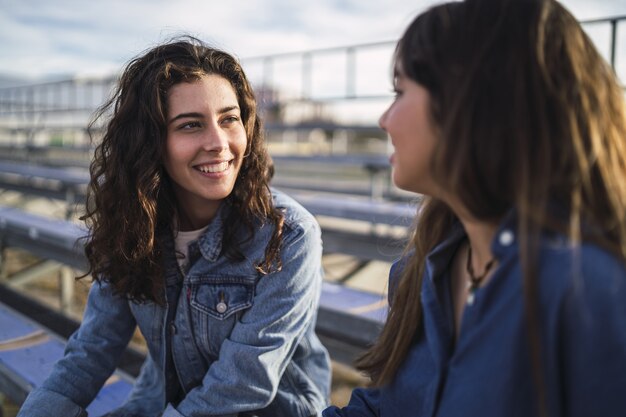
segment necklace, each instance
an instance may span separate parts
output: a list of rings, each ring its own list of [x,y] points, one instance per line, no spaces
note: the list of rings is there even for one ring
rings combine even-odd
[[[475,275],[471,261],[472,257],[472,249],[470,244],[468,248],[468,253],[466,269],[468,274],[470,278],[468,295],[467,302],[468,305],[472,305],[474,301],[475,295],[476,290],[479,288],[480,284],[489,272],[495,261],[495,258],[492,258],[485,266],[484,271],[481,275],[477,276]]]

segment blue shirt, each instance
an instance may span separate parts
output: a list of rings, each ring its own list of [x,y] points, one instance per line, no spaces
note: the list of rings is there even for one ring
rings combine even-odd
[[[514,223],[510,218],[502,224],[492,244],[492,251],[500,264],[490,280],[476,292],[474,303],[464,308],[458,340],[455,344],[453,309],[450,292],[450,265],[454,253],[466,237],[460,225],[428,255],[421,295],[425,328],[411,348],[403,364],[390,384],[374,389],[357,389],[353,392],[349,405],[342,409],[331,407],[323,412],[323,417],[392,417],[513,416],[526,417],[538,415],[525,314],[521,267]],[[622,261],[601,248],[587,243],[574,247],[561,236],[543,235],[540,247],[538,269],[540,335],[542,342],[542,367],[549,416],[589,417],[626,416],[626,269]],[[401,267],[396,264],[390,274],[390,292],[394,289]]]
[[[115,295],[108,284],[92,285],[81,327],[68,341],[65,357],[57,363],[48,379],[29,395],[18,416],[27,417],[52,416],[78,416],[91,401],[111,373],[137,325],[146,339],[149,354],[127,403],[111,415],[148,417],[219,416],[255,415],[261,417],[291,416],[306,417],[314,415],[326,406],[329,393],[330,371],[328,354],[316,336],[314,330],[322,280],[320,228],[314,218],[292,199],[279,192],[273,192],[275,205],[284,212],[285,220],[281,249],[282,271],[261,275],[254,267],[262,260],[274,226],[264,225],[241,247],[245,260],[236,263],[222,252],[223,221],[230,207],[225,203],[197,243],[198,258],[185,273],[180,270],[174,254],[172,236],[166,236],[165,272],[167,307],[150,302],[136,303]]]

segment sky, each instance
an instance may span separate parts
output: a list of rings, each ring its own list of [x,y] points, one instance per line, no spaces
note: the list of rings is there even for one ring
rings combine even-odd
[[[397,39],[416,14],[437,2],[430,0],[325,0],[307,1],[285,0],[49,0],[0,0],[0,76],[28,78],[110,75],[119,71],[128,60],[155,44],[181,34],[192,34],[241,58],[262,55]],[[626,14],[626,0],[563,0],[564,5],[580,20]],[[626,24],[622,24],[620,33],[621,45],[626,49]],[[599,36],[606,36],[605,29]]]

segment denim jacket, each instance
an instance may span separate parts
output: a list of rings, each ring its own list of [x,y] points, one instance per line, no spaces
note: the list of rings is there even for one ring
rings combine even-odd
[[[327,403],[330,382],[329,357],[314,332],[322,281],[320,228],[314,218],[292,199],[277,191],[273,191],[275,205],[284,212],[285,218],[281,250],[282,270],[263,276],[254,268],[262,258],[274,226],[266,225],[258,228],[253,238],[242,244],[243,261],[236,263],[222,253],[223,219],[231,207],[225,202],[206,231],[197,241],[200,257],[183,273],[179,267],[174,254],[172,236],[166,238],[165,247],[170,249],[165,259],[167,306],[163,307],[151,302],[136,303],[114,294],[107,283],[92,286],[81,326],[69,340],[64,358],[57,363],[48,379],[31,393],[20,411],[19,417],[58,416],[80,416],[82,411],[92,400],[111,373],[137,325],[146,339],[149,354],[127,402],[113,416],[169,417],[222,416],[273,416],[306,417],[316,415]],[[174,391],[178,386],[183,391],[177,397]],[[168,348],[172,354],[168,361]]]
[[[450,265],[457,248],[467,238],[461,224],[427,256],[421,294],[423,317],[423,329],[413,343],[402,365],[390,383],[378,388],[360,388],[353,391],[349,404],[344,408],[331,407],[323,412],[323,417],[430,417],[477,416],[492,417],[509,416],[530,417],[538,415],[537,392],[533,380],[533,368],[528,341],[521,268],[515,221],[508,219],[501,225],[490,247],[499,264],[489,282],[477,290],[473,303],[464,308],[459,336],[455,336],[454,309],[450,293]],[[546,234],[542,237],[538,263],[538,305],[543,387],[549,417],[589,417],[626,416],[626,270],[623,261],[597,246],[587,243],[575,247],[562,236]],[[407,258],[393,265],[390,275],[390,299]]]

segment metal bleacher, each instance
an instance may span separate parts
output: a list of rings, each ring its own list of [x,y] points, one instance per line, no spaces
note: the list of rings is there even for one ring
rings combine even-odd
[[[0,287],[0,318],[13,325],[5,332],[0,332],[0,390],[15,403],[20,404],[32,388],[42,382],[51,365],[62,356],[63,342],[80,324],[44,306],[14,290],[20,280],[29,280],[39,273],[35,270],[54,262],[85,271],[85,259],[79,238],[86,235],[86,230],[72,221],[39,216],[14,207],[0,207],[0,254],[5,255],[7,247],[26,250],[44,261],[27,270],[13,274]],[[350,364],[376,337],[386,316],[387,303],[385,295],[352,289],[340,284],[324,282],[316,330],[335,361]],[[0,161],[0,189],[16,191],[22,195],[64,201],[67,208],[66,218],[70,218],[74,207],[84,202],[88,173],[84,168],[65,168],[30,165],[22,162]],[[366,198],[314,193],[307,191],[285,190],[315,215],[403,228],[411,222],[415,208],[405,201],[388,201]],[[358,232],[323,227],[324,253],[335,252],[353,255],[366,260],[377,259],[389,261],[397,256],[403,245],[403,239],[366,229]],[[139,369],[144,356],[129,347],[122,359],[119,371],[109,381],[89,410],[95,415],[106,412],[122,401]]]
[[[285,188],[286,192],[298,201],[315,216],[323,216],[390,226],[404,228],[410,225],[415,212],[415,206],[408,201],[392,201],[355,198],[345,193],[339,196],[328,192],[324,194]],[[74,169],[37,166],[7,161],[0,161],[0,189],[16,191],[25,194],[65,201],[70,211],[84,201],[89,176],[86,170],[78,168]],[[326,251],[344,253],[364,259],[376,259],[390,262],[397,257],[404,240],[393,235],[370,233],[363,234],[328,228],[323,228],[323,234]]]
[[[5,334],[0,333],[0,391],[19,404],[33,387],[42,382],[50,365],[61,357],[63,342],[80,324],[40,305],[14,290],[18,281],[29,280],[38,273],[28,270],[13,274],[0,287],[1,314],[15,327]],[[340,284],[324,282],[316,331],[336,362],[350,364],[376,337],[386,316],[387,302],[383,294],[355,290]],[[44,260],[33,269],[55,262],[85,271],[85,259],[79,238],[86,235],[86,230],[74,222],[35,215],[14,207],[0,207],[0,253],[5,254],[7,248],[23,249]],[[22,195],[64,201],[67,208],[66,218],[70,218],[74,207],[83,204],[89,176],[85,168],[63,168],[52,166],[32,165],[22,162],[0,161],[0,190],[16,191]],[[344,219],[374,225],[403,228],[411,222],[415,208],[405,201],[389,201],[329,192],[323,194],[307,191],[285,190],[316,216]],[[403,245],[402,239],[370,230],[348,231],[323,227],[324,252],[336,252],[356,256],[366,260],[377,259],[389,261],[396,257]],[[126,352],[117,375],[104,387],[91,411],[96,415],[107,407],[113,407],[122,400],[139,369],[144,356],[130,348]],[[33,372],[32,363],[40,363],[38,372]],[[107,400],[96,406],[102,398]]]
[[[0,286],[0,296],[5,300],[0,305],[0,324],[12,323],[1,327],[0,336],[0,390],[17,403],[22,402],[29,391],[44,379],[52,364],[62,356],[63,344],[61,337],[50,330],[50,312],[44,313],[41,321],[36,323],[16,310],[28,311],[32,303],[4,286]],[[386,301],[384,296],[355,290],[338,284],[324,283],[316,331],[329,350],[334,360],[349,363],[376,337],[386,316]],[[86,230],[74,223],[64,220],[55,220],[28,213],[12,207],[1,207],[0,212],[0,237],[3,249],[8,247],[25,249],[42,258],[55,260],[80,269],[84,269],[85,261],[80,238],[86,236]],[[133,361],[112,377],[99,395],[100,400],[106,398],[105,404],[93,403],[91,407],[112,407],[120,402],[128,392],[130,381],[136,375],[143,357],[135,352]],[[63,337],[68,337],[79,324],[71,323],[60,328]]]
[[[277,169],[272,185],[287,192],[320,220],[325,253],[350,255],[365,263],[375,260],[390,262],[402,252],[407,229],[415,214],[415,203],[390,185],[388,161],[380,145],[386,139],[373,119],[362,121],[330,120],[323,115],[340,113],[345,107],[375,103],[384,104],[390,100],[387,82],[380,88],[368,89],[357,63],[373,51],[381,51],[391,57],[395,42],[389,41],[242,59],[242,63],[254,85],[269,142],[282,151],[272,155]],[[99,79],[70,79],[40,84],[0,88],[0,192],[13,191],[25,197],[53,199],[65,203],[65,220],[40,216],[15,207],[0,207],[0,392],[17,404],[21,403],[29,391],[44,379],[53,363],[62,355],[65,340],[81,323],[36,301],[15,288],[42,272],[62,266],[85,270],[85,259],[79,238],[87,233],[81,226],[71,221],[77,207],[84,203],[88,178],[86,166],[92,151],[87,139],[87,122],[95,109],[108,95],[117,80],[115,76]],[[386,317],[386,295],[357,290],[337,283],[326,282],[323,287],[316,330],[335,361],[348,364],[375,339]],[[126,395],[144,357],[142,353],[128,347],[117,370],[88,409],[90,415],[101,416],[119,404]],[[626,19],[626,15],[581,22],[589,32],[609,32],[610,48],[599,48],[623,81],[625,65],[617,66],[617,30]],[[19,249],[30,253],[44,261],[6,277],[7,249]],[[324,89],[315,84],[316,68],[333,68],[333,79],[343,78],[345,88]],[[301,64],[293,73],[300,80],[286,95],[282,82],[288,79],[274,73],[287,61]],[[296,173],[309,164],[325,174],[317,178]],[[312,152],[313,132],[323,136],[318,152]],[[385,64],[376,78],[387,80],[389,67]],[[345,172],[362,177],[360,181],[344,180]],[[349,223],[350,227],[336,227],[337,221]],[[344,78],[335,69],[345,68]],[[332,65],[325,61],[328,56],[335,59]],[[97,134],[102,126],[95,125],[93,131]],[[327,107],[334,110],[327,113],[320,110]],[[294,114],[308,115],[299,119]]]
[[[33,387],[41,384],[51,370],[54,363],[62,357],[65,347],[65,341],[60,337],[23,314],[3,303],[0,303],[0,390],[16,404],[22,403]],[[122,403],[129,393],[132,387],[132,378],[121,370],[117,370],[107,381],[97,396],[87,409],[88,414],[98,416],[103,415]]]

